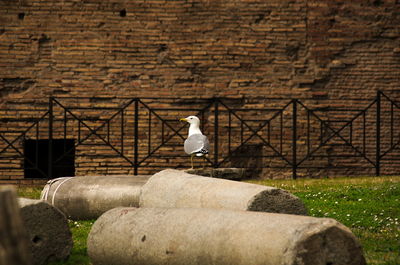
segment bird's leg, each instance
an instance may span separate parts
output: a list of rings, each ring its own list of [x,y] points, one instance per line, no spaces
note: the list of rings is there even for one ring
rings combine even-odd
[[[194,168],[193,163],[193,159],[194,155],[192,153],[191,158],[191,170],[195,169]]]
[[[202,170],[204,170],[206,165],[206,157],[204,156],[202,156],[203,160],[202,158]]]

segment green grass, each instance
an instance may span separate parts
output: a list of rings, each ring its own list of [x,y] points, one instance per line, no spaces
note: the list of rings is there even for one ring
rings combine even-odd
[[[19,198],[20,197],[22,197],[34,199],[39,199],[42,189],[41,187],[19,187],[17,190]]]
[[[60,262],[53,262],[48,264],[51,265],[89,265],[90,263],[89,258],[87,254],[87,249],[86,244],[88,235],[93,224],[95,220],[87,221],[75,221],[69,220],[69,226],[71,230],[73,237],[74,245],[70,256],[68,260]]]
[[[249,181],[253,183],[278,187],[289,191],[300,197],[306,205],[311,216],[333,218],[350,228],[359,239],[363,247],[368,264],[400,265],[400,177],[358,177],[356,178],[314,179]],[[50,263],[54,265],[81,265],[90,264],[86,252],[86,240],[93,221],[70,221],[69,225],[73,233],[74,247],[71,256],[67,262]],[[40,189],[30,188],[19,188],[19,195],[32,198],[38,198],[40,194]]]

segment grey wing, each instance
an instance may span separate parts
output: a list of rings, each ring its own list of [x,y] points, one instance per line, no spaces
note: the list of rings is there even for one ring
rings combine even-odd
[[[209,153],[210,147],[209,141],[207,137],[203,135],[205,137],[203,150],[207,151],[205,152],[208,153]]]
[[[200,153],[208,153],[209,149],[209,142],[206,136],[205,136],[201,134],[194,134],[186,139],[184,143],[184,149],[187,154]]]

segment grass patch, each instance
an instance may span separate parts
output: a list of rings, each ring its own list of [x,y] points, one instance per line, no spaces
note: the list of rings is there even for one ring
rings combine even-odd
[[[17,189],[17,193],[19,197],[29,198],[32,199],[39,199],[41,194],[42,188],[38,187],[27,187],[23,186],[25,187],[20,187]]]
[[[87,221],[75,221],[69,220],[69,226],[71,230],[74,244],[69,259],[65,261],[48,263],[51,265],[89,265],[90,263],[89,258],[87,254],[87,238],[91,228],[95,220]]]
[[[390,265],[400,265],[400,177],[358,177],[356,178],[314,179],[249,181],[258,184],[278,187],[290,191],[301,198],[309,210],[310,215],[316,217],[326,217],[333,218],[350,228],[359,239],[363,247],[368,264],[379,265],[383,264]],[[68,221],[73,234],[74,246],[70,258],[63,262],[51,263],[51,265],[90,265],[86,252],[86,239],[94,221]],[[39,199],[41,188],[20,188],[18,191],[20,196]]]

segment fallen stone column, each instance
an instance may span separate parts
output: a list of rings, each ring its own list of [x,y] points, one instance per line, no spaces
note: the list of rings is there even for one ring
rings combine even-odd
[[[306,215],[307,211],[304,205],[300,199],[286,191],[277,188],[253,184],[213,178],[199,176],[190,174],[178,170],[166,169],[152,176],[146,184],[142,188],[142,192],[140,198],[140,207],[193,208],[212,208],[238,210],[260,211],[293,214]]]
[[[19,206],[17,201],[16,192],[13,187],[6,186],[4,187],[0,186],[0,265],[32,265],[32,256],[30,252],[28,234],[22,220]]]
[[[95,219],[108,210],[121,206],[130,206],[134,207],[138,206],[141,187],[148,181],[149,176],[85,176],[83,177],[70,177],[60,178],[49,181],[42,191],[41,198],[59,209],[69,218],[75,220],[80,220]]]
[[[63,213],[54,207],[43,201],[21,198],[19,200],[22,219],[25,227],[29,235],[30,241],[30,248],[33,259],[33,264],[37,265],[41,264],[45,264],[50,261],[63,260],[69,256],[73,245],[72,235],[69,228],[67,219]]]
[[[174,208],[121,208],[113,209],[105,213],[94,223],[88,238],[88,254],[93,265],[227,265],[287,265],[291,264],[316,265],[360,265],[365,263],[361,247],[357,240],[350,230],[333,219],[281,214],[210,209]]]

